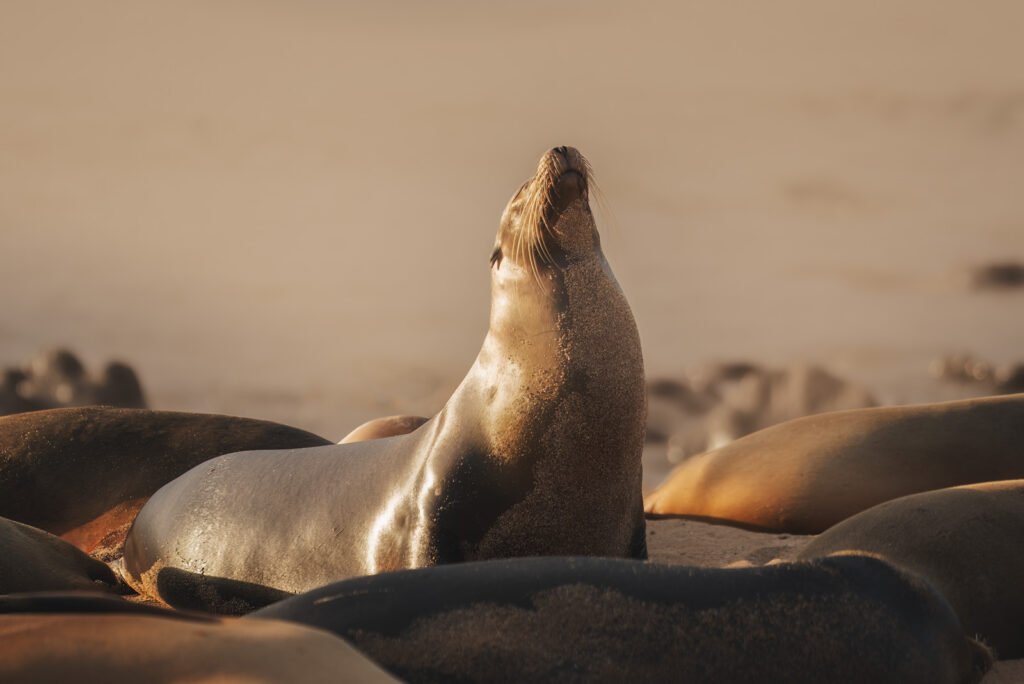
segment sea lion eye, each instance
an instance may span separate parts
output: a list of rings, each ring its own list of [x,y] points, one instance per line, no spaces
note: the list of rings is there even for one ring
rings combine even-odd
[[[503,257],[502,251],[500,246],[496,245],[493,250],[490,256],[490,263],[492,267],[497,264],[499,267]]]

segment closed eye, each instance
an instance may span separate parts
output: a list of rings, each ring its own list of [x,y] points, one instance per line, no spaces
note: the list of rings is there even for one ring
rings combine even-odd
[[[503,257],[502,251],[500,246],[495,246],[490,256],[490,263],[492,267],[496,265],[499,267]]]

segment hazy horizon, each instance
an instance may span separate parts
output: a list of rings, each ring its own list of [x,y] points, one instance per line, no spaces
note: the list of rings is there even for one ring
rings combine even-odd
[[[6,257],[0,283],[7,294],[0,324],[0,365],[19,363],[43,346],[68,345],[92,365],[116,357],[135,365],[155,408],[215,411],[282,420],[335,437],[374,414],[435,411],[471,364],[486,330],[489,299],[488,257],[503,205],[551,145],[573,144],[589,158],[613,216],[599,214],[604,250],[638,318],[649,375],[671,374],[705,360],[738,358],[767,363],[819,362],[876,390],[891,402],[926,399],[927,363],[937,355],[967,350],[999,364],[1024,359],[1024,294],[971,292],[962,277],[970,266],[991,261],[1024,260],[1024,41],[1024,6],[1014,2],[853,4],[834,2],[549,3],[389,2],[360,7],[322,2],[6,2],[0,33],[0,247]]]

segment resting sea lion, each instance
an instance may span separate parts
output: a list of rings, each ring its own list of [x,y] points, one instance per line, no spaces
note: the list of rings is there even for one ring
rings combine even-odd
[[[407,434],[418,428],[428,420],[428,418],[410,415],[393,415],[368,421],[358,426],[344,437],[338,444],[344,444],[383,438],[400,435]]]
[[[0,594],[44,590],[101,589],[118,593],[122,586],[110,568],[103,563],[90,557],[70,543],[39,529],[0,517]]]
[[[186,615],[121,601],[120,605],[94,597],[32,595],[23,597],[0,597],[0,682],[149,682],[160,683],[229,682],[236,684],[367,682],[381,683],[397,681],[341,639],[321,630],[276,620],[244,622]]]
[[[969,633],[980,635],[1000,658],[1024,658],[1024,484],[1024,479],[962,486],[912,495],[883,503],[860,513],[832,527],[809,544],[800,554],[800,558],[811,558],[841,551],[856,551],[870,553],[924,576],[946,597]]]
[[[328,444],[332,442],[302,430],[265,421],[217,415],[99,407],[53,409],[0,417],[0,515],[63,536],[85,551],[92,551],[109,534],[122,537],[142,504],[158,488],[195,465],[216,456],[242,449],[302,447]]]
[[[258,606],[267,596],[247,597],[246,590],[260,586],[296,593],[347,577],[443,563],[529,555],[646,556],[640,465],[646,407],[640,341],[631,311],[603,255],[588,201],[589,166],[576,149],[559,147],[544,154],[535,177],[523,185],[505,211],[491,258],[492,306],[489,330],[475,364],[440,413],[412,433],[384,439],[311,449],[226,455],[196,468],[160,489],[141,511],[126,541],[124,566],[136,590],[175,605],[233,610],[224,600],[236,597]]]
[[[908,494],[968,483],[1024,477],[1024,394],[913,406],[857,409],[810,416],[761,430],[713,451],[691,457],[669,475],[665,482],[645,499],[645,508],[649,514],[694,516],[773,531],[815,534],[873,505]]]
[[[887,682],[900,683],[977,682],[992,663],[987,648],[966,637],[951,608],[930,585],[879,560],[861,555],[743,569],[698,569],[625,560],[563,557],[502,560],[397,572],[339,582],[259,610],[242,621],[266,618],[290,620],[326,629],[346,639],[404,681],[513,682]]]

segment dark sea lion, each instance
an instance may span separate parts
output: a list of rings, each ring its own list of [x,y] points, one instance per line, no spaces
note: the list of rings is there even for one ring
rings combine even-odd
[[[640,341],[631,311],[603,255],[588,201],[589,165],[574,148],[557,148],[544,154],[535,177],[523,185],[504,212],[491,260],[492,304],[489,330],[475,363],[440,413],[411,434],[323,448],[227,455],[196,468],[159,490],[140,512],[125,544],[125,566],[131,584],[141,593],[178,605],[224,610],[228,599],[242,599],[258,607],[266,598],[243,593],[259,586],[297,593],[346,577],[445,563],[529,555],[646,556],[641,494],[641,457],[646,402]]]
[[[989,650],[965,635],[952,609],[930,585],[879,560],[864,556],[839,556],[815,561],[738,569],[698,569],[625,560],[563,557],[501,560],[396,572],[335,583],[257,611],[242,621],[270,618],[295,621],[335,632],[406,682],[515,682],[887,682],[900,683],[977,682],[992,663]]]
[[[648,514],[697,516],[766,530],[796,533],[817,533],[873,505],[908,494],[976,482],[1024,477],[1024,394],[1019,394],[914,406],[859,409],[810,416],[761,430],[713,451],[688,458],[658,489],[646,497],[645,507]]]
[[[418,428],[430,419],[424,417],[409,415],[395,415],[374,419],[361,424],[339,441],[341,444],[378,439],[400,435],[407,434]]]
[[[841,551],[856,551],[874,554],[925,577],[946,597],[969,633],[979,635],[1002,658],[1024,658],[1024,480],[1011,480],[950,488],[907,496],[875,506],[832,527],[810,543],[800,554],[800,558],[811,558]]]
[[[87,590],[48,590],[16,593],[0,595],[0,614],[33,613],[43,613],[80,614],[84,613],[105,614],[142,614],[174,618],[193,619],[210,623],[216,623],[218,619],[204,614],[171,610],[160,606],[129,600],[106,593]]]
[[[0,517],[0,594],[30,591],[100,589],[118,593],[123,587],[115,575],[107,565],[92,558],[68,542],[42,530]]]
[[[124,535],[140,506],[158,488],[199,463],[219,455],[243,449],[303,447],[328,444],[332,442],[302,430],[266,421],[217,415],[99,407],[85,407],[48,410],[0,417],[0,515],[65,537],[84,550],[90,551],[110,533]]]
[[[324,684],[340,682],[392,683],[397,681],[343,640],[323,631],[288,622],[201,618],[172,613],[161,615],[135,610],[94,610],[95,606],[80,611],[35,613],[9,612],[0,613],[0,682],[55,682],[108,683],[125,682],[169,683],[228,682],[232,684],[308,683]]]

